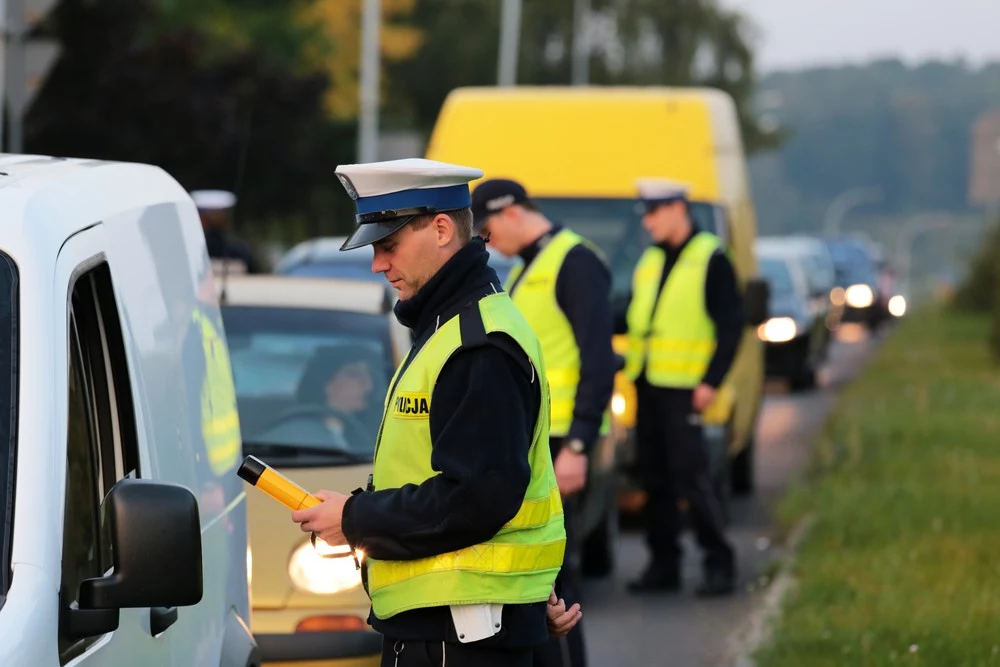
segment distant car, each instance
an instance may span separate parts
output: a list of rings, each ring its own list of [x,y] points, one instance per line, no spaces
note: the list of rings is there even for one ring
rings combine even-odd
[[[784,249],[800,258],[806,274],[811,307],[823,315],[828,331],[824,345],[824,351],[833,337],[828,333],[838,328],[843,312],[843,299],[835,300],[836,278],[835,265],[826,243],[822,239],[805,235],[760,237],[756,247],[761,250],[772,249]]]
[[[785,377],[793,389],[807,389],[815,385],[817,372],[824,361],[829,333],[826,324],[825,312],[816,309],[813,303],[806,266],[802,258],[790,248],[767,247],[766,243],[757,248],[759,273],[770,285],[769,318],[758,327],[758,336],[765,346],[765,372],[768,377]]]
[[[228,339],[245,455],[256,456],[308,489],[332,488],[346,493],[364,485],[372,469],[373,453],[389,381],[410,344],[409,333],[392,314],[393,297],[390,286],[375,281],[262,275],[229,277],[221,310]],[[251,559],[253,620],[252,625],[265,664],[305,661],[318,667],[378,665],[382,639],[367,626],[369,601],[352,557],[324,559],[290,518],[287,510],[262,493],[247,493]]]
[[[877,327],[885,317],[876,300],[879,292],[877,267],[870,254],[865,242],[854,239],[834,239],[826,241],[835,265],[837,289],[834,294],[835,302],[844,305],[843,321],[866,324],[871,330]]]
[[[275,267],[274,273],[286,275],[347,278],[359,280],[384,281],[383,275],[371,271],[373,252],[371,245],[347,251],[340,251],[346,237],[320,237],[302,242],[290,249],[279,261]],[[508,275],[519,260],[509,259],[489,247],[489,264],[496,272],[502,284]]]

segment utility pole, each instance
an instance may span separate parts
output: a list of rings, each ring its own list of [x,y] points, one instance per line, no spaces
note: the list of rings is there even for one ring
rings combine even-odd
[[[6,83],[5,79],[6,67],[7,31],[7,7],[6,0],[0,0],[0,153],[4,152],[3,148],[4,144],[4,125],[6,106]]]
[[[499,44],[497,86],[508,87],[516,85],[518,57],[519,51],[519,36],[521,24],[522,0],[502,0]]]
[[[586,86],[589,81],[589,61],[590,57],[589,24],[590,0],[574,0],[574,33],[572,49],[572,69],[571,78],[573,86]]]
[[[381,0],[364,0],[362,23],[361,63],[357,160],[362,163],[377,161],[378,147],[380,55]]]
[[[47,74],[57,60],[61,50],[57,41],[49,39],[28,39],[27,36],[55,5],[58,0],[0,0],[0,86],[0,100],[5,102],[9,118],[7,150],[11,153],[23,153],[23,119]]]

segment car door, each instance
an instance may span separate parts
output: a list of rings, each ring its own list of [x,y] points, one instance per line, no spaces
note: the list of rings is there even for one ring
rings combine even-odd
[[[157,609],[121,609],[117,627],[109,631],[86,629],[67,620],[73,618],[80,584],[85,579],[104,576],[113,568],[110,541],[102,521],[102,503],[113,486],[124,477],[142,477],[149,460],[141,454],[120,316],[116,304],[110,269],[103,251],[106,241],[104,228],[98,224],[72,237],[58,254],[55,275],[57,289],[66,299],[57,299],[54,315],[58,341],[67,341],[54,351],[57,359],[65,357],[65,364],[56,363],[56,386],[67,388],[57,413],[57,442],[65,444],[66,480],[63,501],[64,508],[60,598],[60,623],[58,641],[61,664],[97,667],[142,663],[143,667],[160,667],[170,664],[170,619]]]

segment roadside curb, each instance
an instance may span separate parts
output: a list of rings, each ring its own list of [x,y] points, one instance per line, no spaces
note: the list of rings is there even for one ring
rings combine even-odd
[[[727,656],[723,664],[729,667],[757,667],[751,655],[768,641],[781,612],[781,605],[785,597],[796,581],[791,571],[800,545],[814,522],[814,515],[806,515],[797,522],[790,533],[785,545],[785,554],[782,558],[778,574],[768,587],[761,603],[751,612],[749,616],[729,637]]]

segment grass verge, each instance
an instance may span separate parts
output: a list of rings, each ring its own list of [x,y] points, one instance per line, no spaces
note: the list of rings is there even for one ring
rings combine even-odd
[[[987,351],[988,319],[958,314],[944,308],[915,313],[895,331],[857,382],[845,391],[821,438],[808,479],[794,488],[779,509],[785,525],[808,513],[816,518],[794,564],[797,585],[785,600],[780,621],[769,643],[754,655],[758,667],[922,664],[944,667],[1000,665],[1000,371]]]

